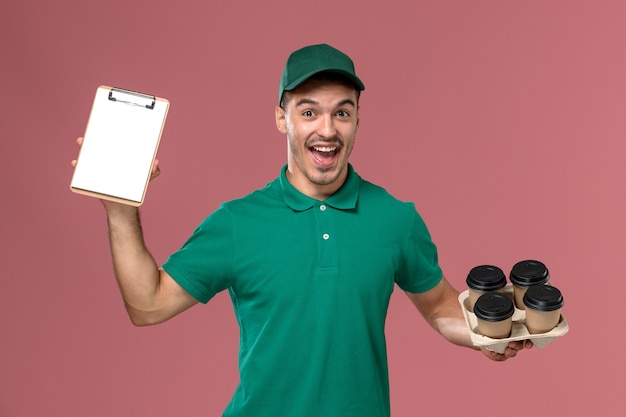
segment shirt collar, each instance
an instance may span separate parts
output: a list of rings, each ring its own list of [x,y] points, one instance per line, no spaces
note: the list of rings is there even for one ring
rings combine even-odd
[[[348,173],[345,181],[338,191],[325,200],[324,203],[334,208],[344,210],[355,209],[358,198],[360,178],[353,168],[351,164],[348,164]],[[287,165],[283,165],[279,179],[281,194],[286,204],[294,211],[304,211],[310,209],[320,202],[320,201],[305,195],[296,189],[288,180],[286,175]]]

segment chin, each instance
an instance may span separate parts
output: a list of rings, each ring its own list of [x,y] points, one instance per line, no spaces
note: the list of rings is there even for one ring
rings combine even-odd
[[[321,186],[330,185],[336,182],[340,176],[342,171],[336,167],[333,168],[321,170],[318,169],[316,173],[309,177],[310,181],[315,184]]]

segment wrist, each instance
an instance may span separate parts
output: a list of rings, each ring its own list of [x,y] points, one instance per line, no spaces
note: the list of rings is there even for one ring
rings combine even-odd
[[[121,203],[105,200],[101,200],[108,218],[111,219],[130,219],[134,220],[138,219],[139,212],[137,207]]]

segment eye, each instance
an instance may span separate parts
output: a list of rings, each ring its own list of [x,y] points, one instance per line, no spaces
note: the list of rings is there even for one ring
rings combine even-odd
[[[311,110],[307,110],[302,113],[302,115],[305,117],[312,117],[314,116],[314,112]]]
[[[336,115],[343,118],[351,116],[350,115],[347,111],[343,110],[339,110]]]

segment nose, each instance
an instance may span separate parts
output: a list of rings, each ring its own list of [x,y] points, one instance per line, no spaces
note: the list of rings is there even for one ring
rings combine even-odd
[[[319,118],[320,124],[318,128],[318,136],[325,138],[332,138],[336,136],[337,130],[335,125],[335,121],[332,115],[328,114]]]

